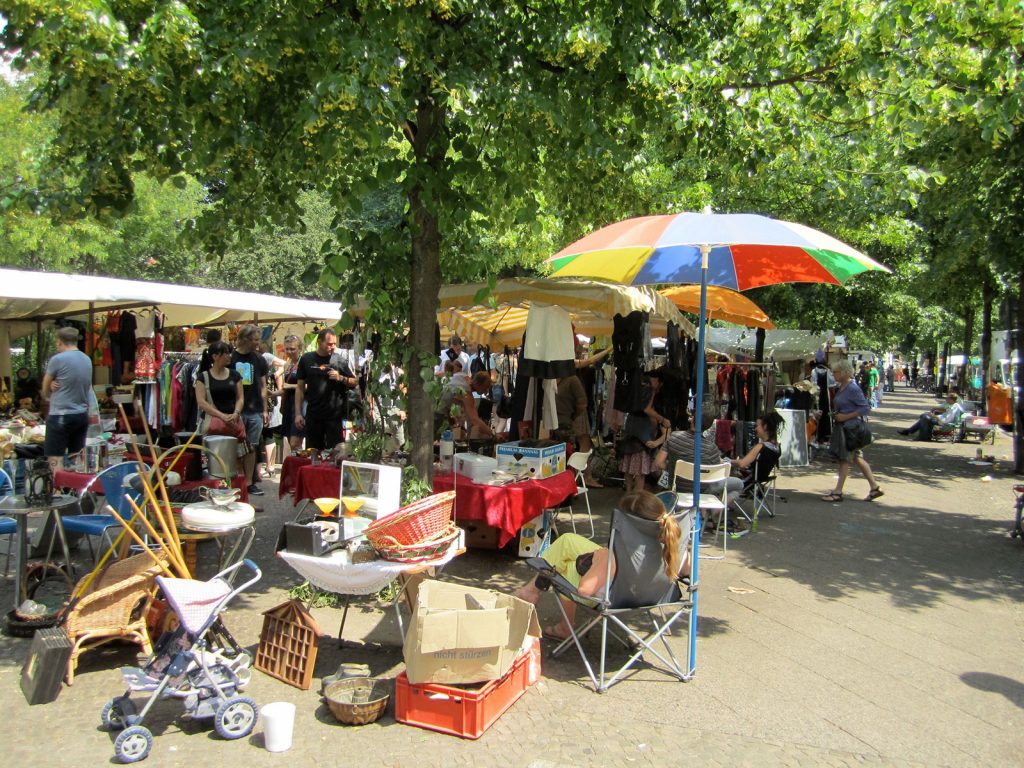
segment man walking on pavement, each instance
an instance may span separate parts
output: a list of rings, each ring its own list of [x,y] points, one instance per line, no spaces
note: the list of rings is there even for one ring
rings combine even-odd
[[[306,447],[318,452],[331,449],[342,439],[346,400],[346,392],[359,384],[347,361],[335,354],[337,338],[333,330],[324,328],[317,336],[317,349],[302,356],[297,367],[297,384],[295,392],[295,424],[297,429],[305,429]],[[303,416],[303,404],[307,406]]]
[[[254,325],[250,324],[242,327],[238,333],[235,350],[232,354],[231,367],[241,375],[243,386],[243,409],[241,415],[246,433],[246,439],[252,449],[243,458],[243,467],[249,495],[261,496],[265,493],[253,480],[257,452],[261,444],[263,430],[269,419],[266,381],[268,366],[259,349],[261,337],[260,329]]]
[[[57,330],[57,353],[48,361],[42,385],[42,396],[49,399],[49,407],[46,425],[44,452],[53,470],[60,468],[66,453],[78,453],[84,448],[87,435],[89,414],[89,392],[92,385],[92,363],[89,357],[79,350],[77,345],[79,334],[75,328],[68,327]]]

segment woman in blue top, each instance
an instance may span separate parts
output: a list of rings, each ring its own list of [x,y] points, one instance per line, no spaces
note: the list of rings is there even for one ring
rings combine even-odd
[[[852,366],[847,360],[840,360],[832,368],[838,389],[832,403],[834,423],[841,425],[867,417],[870,413],[870,406],[862,390],[853,380],[854,371]],[[839,465],[837,481],[835,489],[821,498],[826,501],[835,502],[843,502],[843,488],[849,473],[851,459],[855,463],[869,483],[870,489],[865,501],[871,501],[884,495],[873,475],[870,467],[859,450],[848,451],[844,449],[839,452]],[[840,437],[846,430],[839,429],[836,437]]]

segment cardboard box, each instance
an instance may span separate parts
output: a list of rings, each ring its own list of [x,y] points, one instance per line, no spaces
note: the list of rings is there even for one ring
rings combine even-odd
[[[470,684],[500,679],[507,673],[529,637],[540,637],[541,631],[534,606],[513,596],[492,591],[426,579],[420,586],[403,649],[408,679],[413,684],[431,683]]]
[[[549,515],[553,515],[553,511],[546,511],[521,526],[519,534],[519,557],[537,557],[550,545],[551,524]]]
[[[491,549],[499,549],[500,528],[489,525],[481,520],[457,520],[457,525],[465,531],[465,543],[468,548]]]
[[[497,467],[497,461],[493,458],[473,453],[456,453],[454,457],[454,473],[468,477],[472,482],[477,483],[485,482],[492,477],[492,473]]]
[[[496,450],[497,466],[498,470],[516,473],[527,469],[533,477],[540,479],[546,478],[566,470],[566,448],[565,443],[557,443],[544,447],[524,447],[518,442],[511,442],[498,445]]]

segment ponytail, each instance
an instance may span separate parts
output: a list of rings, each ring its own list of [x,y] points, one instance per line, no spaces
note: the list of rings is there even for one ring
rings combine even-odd
[[[677,520],[664,506],[657,496],[647,491],[638,491],[625,495],[621,500],[619,506],[622,510],[648,520],[659,522],[659,533],[658,538],[662,548],[662,557],[667,577],[671,580],[675,580],[682,565],[679,554],[679,546],[681,531]]]
[[[662,558],[665,568],[666,576],[671,580],[675,580],[678,576],[681,566],[679,555],[679,542],[681,534],[680,528],[674,516],[664,511],[659,522],[659,540],[662,546]]]

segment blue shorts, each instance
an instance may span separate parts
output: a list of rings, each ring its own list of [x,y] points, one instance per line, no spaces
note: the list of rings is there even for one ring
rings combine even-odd
[[[246,413],[242,412],[241,417],[245,428],[247,441],[253,446],[258,447],[261,443],[262,434],[264,427],[264,421],[261,413]]]
[[[63,457],[67,453],[76,453],[84,449],[88,428],[88,413],[51,415],[47,419],[44,446],[44,455],[48,457]]]

